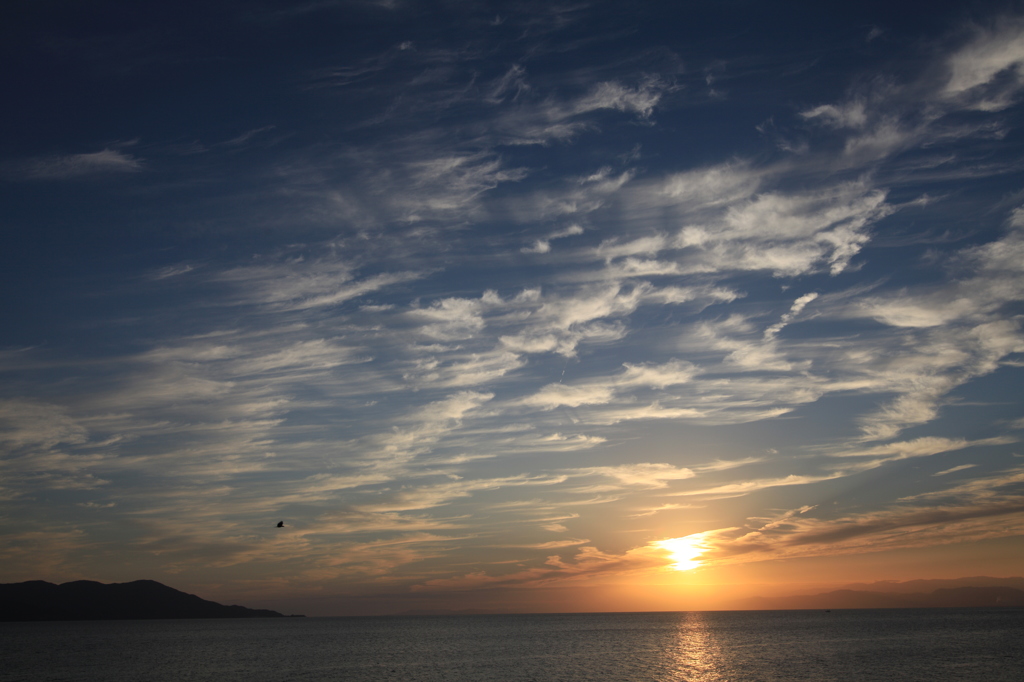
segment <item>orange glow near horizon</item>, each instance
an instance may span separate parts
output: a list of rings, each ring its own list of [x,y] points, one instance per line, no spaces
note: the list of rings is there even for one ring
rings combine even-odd
[[[673,562],[672,568],[678,571],[687,571],[701,566],[703,562],[698,559],[708,548],[704,541],[705,533],[698,533],[678,538],[672,538],[652,543],[656,547],[668,551]]]

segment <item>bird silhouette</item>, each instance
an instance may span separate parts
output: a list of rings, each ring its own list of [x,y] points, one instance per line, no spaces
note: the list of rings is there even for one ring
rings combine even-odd
[[[284,527],[284,522],[282,521],[280,521],[277,525],[278,528],[280,528]]]

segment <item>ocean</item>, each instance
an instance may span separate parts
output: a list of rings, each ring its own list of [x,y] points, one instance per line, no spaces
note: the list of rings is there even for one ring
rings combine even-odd
[[[0,681],[149,681],[153,682],[372,681],[631,681],[745,682],[750,681],[868,681],[887,680],[1018,682],[1024,678],[1024,609],[909,609],[871,610],[643,613],[185,620],[0,623]]]

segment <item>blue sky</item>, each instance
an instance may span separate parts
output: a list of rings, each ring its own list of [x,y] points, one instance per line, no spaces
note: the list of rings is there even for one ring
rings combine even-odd
[[[3,25],[5,132],[0,150],[2,325],[0,333],[0,581],[153,578],[204,595],[324,613],[381,612],[434,601],[478,607],[585,608],[573,594],[610,608],[646,608],[641,593],[614,603],[595,598],[645,585],[679,585],[673,608],[714,605],[712,585],[754,586],[1019,573],[1023,530],[1024,212],[1021,121],[1024,90],[1024,12],[1008,3],[863,3],[839,10],[810,3],[427,3],[393,2],[224,2],[156,8],[130,3],[13,2]],[[680,574],[658,542],[683,536],[701,550],[701,568]]]

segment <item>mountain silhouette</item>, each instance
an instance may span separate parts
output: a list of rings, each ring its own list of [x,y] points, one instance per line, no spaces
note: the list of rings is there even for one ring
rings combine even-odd
[[[843,585],[839,589],[859,591],[895,593],[929,593],[938,589],[966,587],[1011,587],[1024,591],[1024,577],[1007,577],[1003,578],[983,576],[975,576],[951,579],[919,579],[904,581],[878,581],[870,583],[855,583]]]
[[[285,617],[278,612],[262,609],[252,609],[235,605],[227,606],[182,592],[152,580],[105,584],[93,581],[81,580],[58,585],[43,581],[0,584],[0,621],[96,620],[138,619],[223,618],[250,618]]]
[[[911,608],[1017,607],[1024,607],[1024,591],[1010,587],[986,586],[982,587],[937,588],[929,593],[902,593],[865,591],[844,589],[821,594],[770,598],[756,597],[743,600],[739,608],[760,610],[817,609]]]

